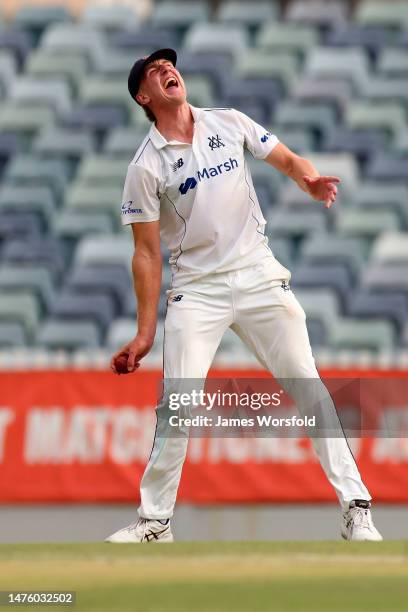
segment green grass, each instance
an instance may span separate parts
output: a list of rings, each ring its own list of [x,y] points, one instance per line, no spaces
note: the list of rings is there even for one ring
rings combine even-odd
[[[77,603],[74,609],[89,612],[227,612],[290,611],[309,612],[323,610],[334,612],[371,611],[396,612],[408,610],[408,541],[376,543],[318,542],[185,543],[154,545],[64,544],[32,544],[0,545],[0,590],[76,590]],[[56,607],[27,606],[23,609],[62,610]]]

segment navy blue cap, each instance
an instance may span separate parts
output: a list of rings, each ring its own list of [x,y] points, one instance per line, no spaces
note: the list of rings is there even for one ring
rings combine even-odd
[[[134,100],[138,92],[145,68],[150,63],[158,59],[165,59],[170,61],[175,67],[177,62],[177,54],[175,50],[168,48],[164,49],[161,49],[154,52],[150,55],[140,59],[135,62],[130,71],[128,79],[128,89],[131,96]]]

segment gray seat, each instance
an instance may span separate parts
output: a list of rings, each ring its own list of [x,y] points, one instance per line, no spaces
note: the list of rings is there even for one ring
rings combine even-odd
[[[82,184],[86,183],[92,185],[100,185],[106,183],[123,187],[124,182],[126,175],[127,167],[129,163],[129,156],[120,157],[116,156],[99,154],[97,155],[89,155],[82,159],[78,169],[76,177]]]
[[[352,289],[350,274],[347,268],[339,264],[322,265],[312,264],[303,264],[295,268],[292,275],[292,283],[296,291],[300,288],[305,289],[330,289],[336,292],[343,306],[346,302],[348,297]]]
[[[68,167],[62,160],[54,159],[42,159],[37,156],[31,155],[15,155],[10,162],[5,170],[4,177],[7,182],[13,183],[19,186],[43,186],[51,188],[56,198],[60,199],[67,185],[68,179]]]
[[[349,79],[357,85],[363,80],[367,80],[369,73],[369,65],[368,58],[363,49],[356,47],[345,48],[326,47],[321,46],[310,49],[307,55],[304,69],[306,74],[333,79],[344,78]]]
[[[33,212],[41,219],[43,225],[48,226],[51,220],[55,210],[55,200],[51,188],[43,186],[39,187],[33,186],[18,186],[6,183],[0,190],[0,211],[10,211]]]
[[[0,49],[0,94],[6,95],[14,80],[16,76],[17,68],[17,63],[13,55],[10,51],[4,49]]]
[[[112,106],[116,105],[123,109],[126,113],[130,114],[134,107],[135,103],[130,96],[127,87],[127,79],[123,77],[112,76],[110,77],[95,75],[83,80],[80,88],[79,97],[80,101],[86,105]]]
[[[388,318],[395,326],[397,331],[401,331],[406,323],[408,316],[408,301],[403,294],[393,293],[383,293],[375,292],[375,293],[360,291],[357,294],[353,293],[348,304],[347,311],[348,316],[365,320],[375,318]]]
[[[373,245],[371,253],[371,260],[381,263],[404,263],[408,265],[408,233],[388,231],[384,231],[376,240]]]
[[[312,319],[321,321],[327,329],[336,324],[337,320],[340,315],[340,306],[337,294],[332,289],[322,288],[316,289],[299,288],[294,292],[296,297],[305,311],[308,322]]]
[[[397,213],[402,220],[402,224],[408,228],[408,187],[402,183],[388,183],[366,181],[361,183],[358,190],[353,195],[353,204],[364,210],[377,210],[383,212],[387,212],[391,211]]]
[[[16,322],[0,322],[0,348],[22,347],[26,345],[27,341],[24,327],[20,323]]]
[[[357,6],[354,18],[356,22],[367,26],[380,25],[384,26],[401,27],[408,27],[408,6],[405,0],[393,0],[393,3],[386,0],[378,0],[374,2],[370,0],[362,0]]]
[[[400,225],[398,214],[392,211],[380,212],[368,210],[354,209],[344,211],[336,218],[336,228],[339,233],[351,236],[359,236],[371,239],[375,237],[385,230],[398,230]]]
[[[302,238],[310,234],[325,233],[327,221],[325,216],[316,211],[309,210],[308,212],[293,211],[285,209],[272,209],[272,211],[266,213],[269,231],[273,241],[275,237],[281,237]]]
[[[51,311],[53,317],[70,321],[75,320],[85,322],[87,321],[96,322],[101,329],[105,329],[114,318],[115,314],[114,301],[110,295],[101,293],[95,294],[85,294],[64,290],[58,294],[52,306]]]
[[[341,319],[337,321],[336,325],[331,327],[329,333],[329,345],[335,349],[367,350],[377,353],[383,351],[389,351],[394,349],[395,343],[395,335],[393,325],[387,320],[382,319],[366,321],[359,319]]]
[[[151,23],[157,27],[176,27],[182,29],[189,27],[191,24],[208,21],[209,15],[209,6],[207,2],[198,0],[194,1],[165,0],[156,4],[151,19]]]
[[[88,213],[64,210],[55,217],[52,225],[53,231],[58,237],[77,241],[83,236],[90,233],[99,233],[104,234],[111,233],[116,229],[113,220],[112,215],[108,213]]]
[[[66,210],[78,212],[97,213],[105,212],[106,213],[111,213],[114,219],[119,220],[122,197],[123,186],[112,186],[104,184],[99,186],[86,184],[79,181],[72,184],[70,188],[66,191],[65,206]]]
[[[132,285],[132,281],[130,272],[127,266],[110,264],[105,265],[101,264],[81,266],[74,267],[70,272],[66,280],[65,286],[67,290],[78,292],[82,294],[92,293],[93,294],[103,293],[104,294],[108,293],[114,298],[117,309],[123,311],[127,300],[129,289]]]
[[[399,131],[405,129],[405,114],[403,108],[400,103],[390,102],[375,103],[371,102],[356,102],[350,105],[345,115],[344,120],[346,125],[355,129],[372,129],[383,130],[391,136],[395,136]]]
[[[91,153],[95,148],[95,140],[92,134],[80,130],[76,130],[59,128],[49,128],[41,132],[36,138],[33,144],[33,149],[35,152],[45,156],[55,156],[65,158],[69,160],[73,158],[76,161],[84,155]]]
[[[377,70],[380,74],[390,78],[398,78],[403,79],[408,76],[408,59],[406,51],[402,48],[386,47],[380,53],[377,63]]]
[[[121,5],[116,3],[109,6],[97,5],[85,6],[82,16],[82,23],[90,26],[96,29],[100,29],[108,31],[112,31],[120,29],[125,29],[133,27],[137,27],[139,21],[137,13],[132,6]]]
[[[6,102],[0,108],[0,132],[12,133],[16,133],[25,139],[25,148],[31,147],[30,139],[41,129],[54,124],[55,118],[55,113],[50,107],[46,106],[33,107],[31,104],[21,104],[17,106],[11,102]]]
[[[203,52],[221,52],[230,55],[236,64],[242,59],[249,46],[249,35],[247,31],[244,27],[235,25],[231,26],[221,23],[213,23],[209,24],[203,23],[196,23],[189,28],[184,40],[184,48],[190,52],[196,53]]]
[[[56,24],[47,28],[41,40],[40,45],[42,48],[51,50],[55,53],[62,54],[73,51],[78,54],[88,58],[92,64],[96,64],[99,58],[103,53],[106,42],[102,32],[101,31],[86,25],[62,24]]]
[[[403,263],[392,264],[386,263],[373,263],[365,270],[362,276],[362,286],[371,291],[379,291],[388,293],[391,291],[401,293],[408,296],[408,283],[407,266],[405,262]]]
[[[10,92],[10,98],[14,103],[26,105],[29,104],[34,105],[49,106],[59,114],[68,111],[71,106],[71,96],[69,87],[66,81],[60,78],[42,78],[27,76],[17,78],[14,82]]]
[[[58,77],[70,83],[77,93],[79,85],[86,75],[88,68],[88,62],[86,57],[72,53],[56,54],[52,50],[38,48],[29,55],[25,69],[27,74],[34,78],[48,79]]]
[[[301,244],[300,259],[305,262],[328,264],[344,263],[349,266],[354,275],[358,276],[359,271],[365,260],[367,255],[367,250],[365,242],[359,238],[347,237],[335,234],[320,234],[317,236],[308,238]]]
[[[15,265],[19,264],[30,265],[34,265],[46,267],[57,277],[63,272],[65,265],[65,254],[63,246],[55,237],[43,237],[31,236],[30,239],[15,239],[7,241],[2,250],[2,257],[3,261]]]
[[[310,0],[306,3],[302,0],[294,0],[288,4],[285,16],[285,19],[290,22],[314,24],[318,26],[323,26],[336,25],[345,22],[347,18],[347,12],[348,8],[346,4],[340,0]]]
[[[8,293],[9,291],[17,293],[18,291],[35,293],[41,301],[44,308],[48,310],[52,304],[55,294],[54,281],[52,275],[48,269],[41,266],[29,265],[27,266],[4,264],[0,265],[0,292]]]
[[[226,0],[219,5],[216,15],[216,19],[220,22],[229,23],[236,23],[245,25],[249,27],[254,27],[259,26],[268,21],[272,21],[276,19],[278,15],[278,8],[276,4],[273,4],[266,0],[259,0],[255,3],[247,3],[240,0]]]
[[[104,142],[104,152],[105,152],[111,155],[120,156],[127,156],[130,163],[140,145],[146,136],[148,129],[126,126],[128,127],[120,127],[110,130]]]
[[[279,50],[294,50],[303,56],[308,49],[312,48],[318,44],[319,38],[318,31],[312,26],[301,24],[287,23],[278,21],[265,22],[258,32],[255,38],[255,45],[260,48],[272,51]]]
[[[122,233],[118,235],[89,235],[81,238],[75,250],[74,261],[76,265],[117,264],[121,264],[130,267],[134,250],[133,242],[129,234]]]
[[[347,189],[352,194],[359,184],[360,176],[359,166],[354,155],[347,153],[311,153],[307,155],[310,160],[319,170],[322,175],[333,176],[337,176],[342,180],[341,190]]]
[[[321,136],[327,132],[336,120],[336,114],[335,110],[331,104],[317,103],[311,103],[307,104],[294,101],[285,101],[278,102],[273,118],[273,122],[276,127],[278,133],[280,128],[286,129],[295,127],[313,130]]]
[[[51,349],[62,349],[71,351],[80,348],[96,348],[100,346],[101,342],[100,332],[97,324],[92,322],[82,322],[62,320],[47,319],[39,329],[36,339],[36,344]]]
[[[6,295],[0,295],[0,322],[5,323],[18,323],[24,326],[25,331],[29,340],[33,338],[36,329],[40,318],[40,307],[38,299],[33,292],[29,291],[24,292],[18,291],[13,292],[9,291]]]

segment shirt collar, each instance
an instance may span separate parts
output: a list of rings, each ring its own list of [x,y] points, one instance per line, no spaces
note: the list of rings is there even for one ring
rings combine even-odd
[[[153,123],[150,129],[149,134],[150,139],[152,143],[156,149],[161,149],[168,145],[175,144],[181,144],[176,141],[167,141],[164,137],[159,131],[154,123]],[[202,109],[189,105],[194,119],[194,122],[197,123],[201,120],[204,113]]]

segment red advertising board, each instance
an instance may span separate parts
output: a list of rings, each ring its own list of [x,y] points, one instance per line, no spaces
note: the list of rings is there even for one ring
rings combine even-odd
[[[0,502],[98,502],[137,501],[138,485],[151,448],[155,424],[155,408],[161,371],[144,371],[125,376],[116,376],[107,371],[69,371],[0,372]],[[322,502],[335,501],[335,495],[325,477],[307,438],[191,438],[179,493],[179,501],[193,503]],[[374,499],[383,502],[408,503],[408,439],[404,437],[384,437],[352,438],[350,442],[363,477]],[[258,371],[226,371],[212,372],[212,376],[235,377],[265,377]],[[361,376],[360,371],[324,372],[326,376]],[[381,376],[407,376],[407,373],[381,372]],[[408,396],[403,398],[408,406]]]

